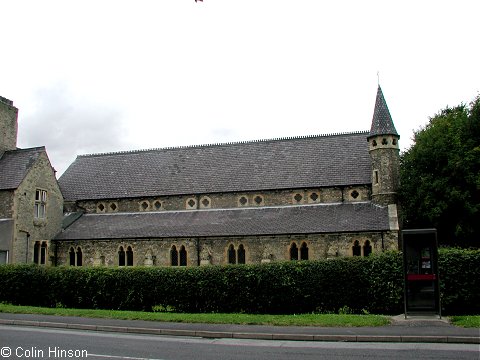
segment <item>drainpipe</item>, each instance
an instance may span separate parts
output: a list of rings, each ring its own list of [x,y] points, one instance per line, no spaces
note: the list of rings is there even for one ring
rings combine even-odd
[[[382,251],[383,253],[385,249],[384,246],[384,234],[385,233],[381,232],[381,237],[382,247]]]

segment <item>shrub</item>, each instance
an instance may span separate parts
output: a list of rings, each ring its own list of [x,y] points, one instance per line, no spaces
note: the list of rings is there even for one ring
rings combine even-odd
[[[403,285],[402,256],[398,251],[365,257],[341,258],[331,260],[283,262],[260,265],[213,266],[185,268],[154,267],[114,268],[43,267],[34,265],[12,265],[0,266],[0,301],[20,305],[56,307],[158,311],[207,312],[282,313],[287,314],[317,312],[337,313],[342,312],[396,314],[403,312]],[[479,296],[479,269],[480,251],[442,249],[439,258],[442,301],[446,310],[451,313],[478,312]]]

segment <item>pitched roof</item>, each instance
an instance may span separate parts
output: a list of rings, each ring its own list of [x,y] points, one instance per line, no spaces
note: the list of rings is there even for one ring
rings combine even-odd
[[[35,148],[21,149],[6,151],[0,158],[0,190],[9,190],[18,188],[30,169],[42,153],[45,153],[45,147],[37,147]]]
[[[271,235],[375,231],[388,231],[389,227],[388,208],[366,203],[345,203],[274,207],[184,211],[174,211],[135,213],[85,214],[64,231],[57,236],[56,240],[107,239],[148,238],[223,236]]]
[[[94,199],[227,192],[233,192],[367,184],[371,182],[371,166],[366,139],[367,132],[291,138],[247,142],[138,151],[79,156],[60,178],[59,183],[66,200]]]
[[[371,128],[369,136],[370,137],[378,135],[394,135],[399,136],[396,130],[391,116],[385,99],[382,90],[379,84],[377,91],[376,101],[374,111]]]

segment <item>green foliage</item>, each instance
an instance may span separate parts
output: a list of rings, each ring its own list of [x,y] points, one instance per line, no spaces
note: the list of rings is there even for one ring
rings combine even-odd
[[[433,227],[438,229],[439,240],[441,244],[479,247],[478,238],[480,230],[480,95],[469,106],[461,105],[452,108],[448,107],[435,115],[425,127],[414,133],[414,145],[401,155],[401,180],[400,197],[405,228]]]
[[[439,249],[439,265],[440,287],[442,306],[446,313],[455,314],[480,314],[480,250],[469,250],[452,248],[454,249]]]
[[[68,308],[147,311],[167,314],[172,312],[195,313],[304,314],[308,313],[357,314],[398,314],[403,312],[403,290],[402,257],[397,251],[362,258],[358,257],[319,261],[282,262],[263,265],[214,266],[183,268],[152,267],[116,268],[43,267],[32,265],[12,265],[0,266],[0,301],[16,305],[40,306],[57,309]],[[480,250],[453,250],[440,251],[439,261],[443,304],[449,313],[479,312],[479,278]]]

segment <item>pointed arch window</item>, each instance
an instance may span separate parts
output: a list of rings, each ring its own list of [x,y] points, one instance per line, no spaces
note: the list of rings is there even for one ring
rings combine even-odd
[[[78,266],[82,266],[83,264],[83,255],[82,251],[80,247],[77,248],[76,257],[76,265]]]
[[[231,244],[228,249],[228,263],[231,264],[236,264],[236,252],[233,244]]]
[[[128,246],[126,253],[126,266],[133,266],[133,251],[131,246]]]
[[[47,250],[47,246],[46,242],[42,242],[41,249],[40,260],[40,264],[46,264]]]
[[[69,265],[71,266],[75,266],[75,251],[73,247],[71,247],[69,251]]]
[[[365,257],[370,255],[372,252],[372,247],[369,240],[366,240],[363,247],[363,254]]]
[[[293,242],[290,247],[290,260],[298,260],[298,248],[296,243],[294,242]]]
[[[300,249],[300,260],[308,260],[308,259],[309,253],[308,255],[309,250],[307,245],[306,242],[303,242]]]
[[[185,248],[186,247],[182,245],[180,250],[179,253],[179,260],[180,266],[187,266],[187,253]]]
[[[245,254],[245,249],[243,244],[240,244],[238,250],[238,264],[245,264],[246,257]]]
[[[123,246],[120,246],[118,253],[118,265],[121,266],[125,266],[125,252]]]
[[[361,248],[358,240],[355,240],[353,245],[352,248],[352,255],[355,256],[361,256]]]
[[[171,266],[178,266],[178,253],[177,249],[175,245],[173,245],[170,251]]]
[[[34,245],[34,253],[33,262],[36,264],[40,263],[39,262],[40,244],[39,240],[38,242],[37,240]]]

